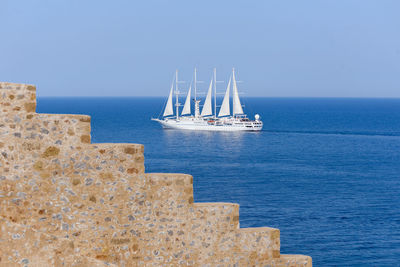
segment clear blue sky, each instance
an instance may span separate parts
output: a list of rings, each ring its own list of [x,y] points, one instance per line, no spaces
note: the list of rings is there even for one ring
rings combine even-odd
[[[190,81],[193,69],[197,65],[200,79],[208,81],[212,73],[212,68],[216,66],[219,79],[227,81],[231,67],[237,68],[241,88],[248,96],[319,97],[400,97],[400,0],[345,0],[293,1],[277,0],[244,1],[206,0],[198,1],[150,0],[136,1],[40,0],[0,0],[0,80],[37,84],[39,96],[167,96],[174,70],[179,68],[181,77]]]

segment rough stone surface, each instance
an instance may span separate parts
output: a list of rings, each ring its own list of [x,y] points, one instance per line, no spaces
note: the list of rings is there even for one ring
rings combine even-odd
[[[0,266],[308,266],[312,265],[311,257],[300,255],[280,255],[280,230],[266,227],[258,228],[239,228],[239,205],[231,203],[193,203],[193,179],[191,175],[178,174],[144,173],[143,146],[138,144],[92,144],[90,139],[90,117],[84,115],[36,114],[36,87],[31,85],[7,83],[0,84]]]

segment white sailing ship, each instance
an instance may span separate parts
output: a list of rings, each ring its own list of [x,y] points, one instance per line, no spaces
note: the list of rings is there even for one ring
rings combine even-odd
[[[254,120],[250,120],[244,112],[240,101],[234,69],[228,83],[226,91],[221,106],[217,115],[216,68],[214,71],[201,112],[200,111],[200,100],[197,99],[197,74],[195,68],[194,77],[194,115],[192,115],[191,108],[191,85],[189,88],[183,108],[179,116],[179,109],[180,105],[179,100],[178,72],[177,70],[169,94],[168,99],[161,118],[152,118],[152,120],[159,122],[165,128],[192,130],[219,131],[260,131],[264,127],[260,117],[257,113]],[[175,115],[173,107],[173,95],[175,92]],[[230,106],[231,99],[230,94],[232,86],[232,114]],[[214,90],[214,104],[212,107],[212,92]]]

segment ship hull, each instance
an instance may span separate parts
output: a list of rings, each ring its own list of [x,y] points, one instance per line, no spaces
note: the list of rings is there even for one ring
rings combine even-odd
[[[163,128],[168,129],[190,130],[195,131],[261,131],[263,126],[262,122],[248,121],[250,122],[237,122],[227,123],[223,122],[218,124],[214,122],[212,123],[202,120],[198,120],[194,119],[190,120],[165,120],[153,119],[160,123]]]

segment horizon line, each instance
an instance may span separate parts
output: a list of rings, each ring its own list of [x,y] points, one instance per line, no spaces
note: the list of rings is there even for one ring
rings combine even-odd
[[[344,99],[400,99],[400,96],[344,96],[241,96],[241,98],[305,98],[326,99],[330,99],[328,98],[337,99],[339,98]],[[53,96],[49,95],[41,96],[39,95],[36,97],[41,98],[168,98],[165,96],[138,96],[130,95],[112,96],[106,95],[104,96],[88,95],[78,96],[80,95],[62,96]],[[220,96],[216,98],[223,98],[223,96]],[[187,96],[183,96],[179,98],[184,98]]]

